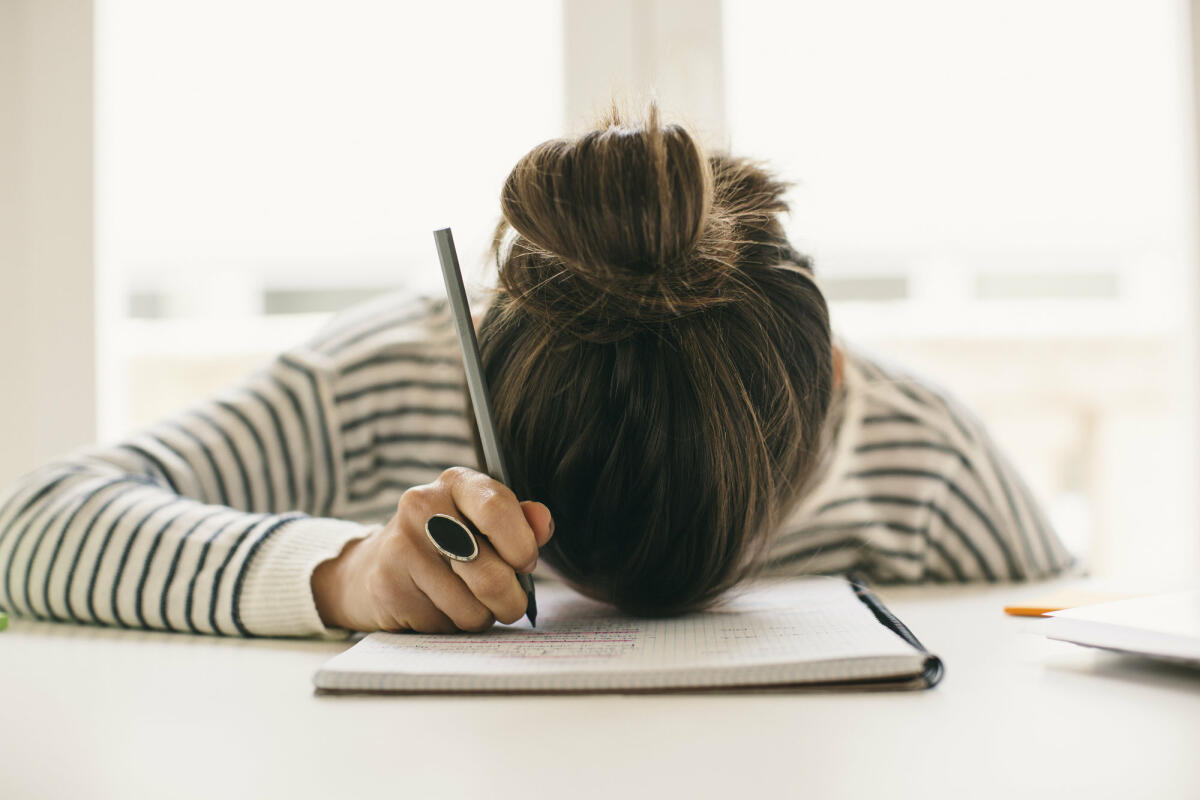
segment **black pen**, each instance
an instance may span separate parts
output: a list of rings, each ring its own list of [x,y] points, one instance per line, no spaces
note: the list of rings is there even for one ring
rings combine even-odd
[[[483,371],[479,349],[451,230],[446,227],[433,232],[455,327],[463,357],[466,380],[484,456],[486,474],[509,487],[509,477],[500,448],[490,399]],[[527,597],[526,615],[532,626],[536,626],[537,607],[533,581],[530,575],[518,573],[517,578]]]

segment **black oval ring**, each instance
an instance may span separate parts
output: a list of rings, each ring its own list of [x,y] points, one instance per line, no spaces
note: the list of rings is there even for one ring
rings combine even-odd
[[[425,528],[427,536],[439,553],[448,558],[459,561],[468,562],[475,560],[479,554],[478,542],[474,531],[457,518],[443,514],[435,514],[426,521]]]

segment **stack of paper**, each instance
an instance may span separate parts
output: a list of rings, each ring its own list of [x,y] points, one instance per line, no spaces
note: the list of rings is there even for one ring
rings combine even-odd
[[[1050,638],[1088,646],[1168,660],[1200,668],[1200,590],[1098,604],[1054,612],[1038,627]]]

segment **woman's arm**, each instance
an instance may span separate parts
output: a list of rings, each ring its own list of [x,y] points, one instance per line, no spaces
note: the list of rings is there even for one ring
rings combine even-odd
[[[83,449],[27,474],[0,496],[0,607],[19,616],[220,634],[308,635],[325,631],[311,596],[310,577],[316,565],[337,555],[348,541],[368,534],[374,528],[333,518],[342,502],[344,481],[339,445],[331,425],[332,393],[327,370],[310,362],[303,349],[285,354],[238,386],[117,443]]]
[[[458,352],[444,303],[388,295],[343,313],[304,346],[286,352],[238,386],[113,445],[82,449],[23,477],[0,496],[0,608],[25,616],[136,627],[246,635],[306,635],[327,632],[326,624],[359,629],[472,630],[521,617],[525,599],[515,572],[532,570],[538,550],[553,533],[548,509],[536,502],[518,502],[508,489],[469,469],[475,462]],[[425,541],[422,525],[432,509],[473,519],[490,536],[478,561],[450,566]]]

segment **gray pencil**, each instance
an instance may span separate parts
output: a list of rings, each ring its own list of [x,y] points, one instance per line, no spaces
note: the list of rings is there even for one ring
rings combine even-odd
[[[446,227],[433,232],[455,327],[462,353],[467,384],[485,460],[485,470],[493,479],[509,486],[509,475],[500,449],[491,402],[484,375],[475,332],[451,230]],[[517,578],[527,597],[526,615],[532,626],[536,626],[537,607],[534,586],[531,576],[518,573]]]

